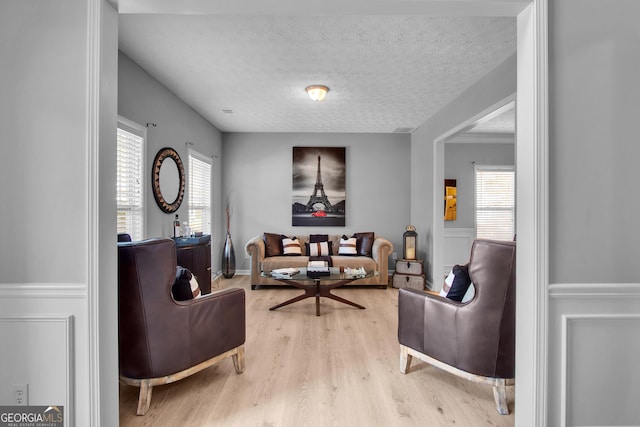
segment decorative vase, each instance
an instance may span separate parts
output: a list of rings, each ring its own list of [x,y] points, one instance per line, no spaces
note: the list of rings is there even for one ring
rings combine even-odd
[[[230,234],[227,233],[224,245],[222,256],[222,273],[225,278],[232,278],[234,275],[236,270],[235,261],[235,253],[233,245]]]

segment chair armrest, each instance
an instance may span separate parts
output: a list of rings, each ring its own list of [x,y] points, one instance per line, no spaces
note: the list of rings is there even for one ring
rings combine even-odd
[[[237,288],[233,288],[209,294],[182,304],[187,306],[189,313],[189,330],[184,332],[189,335],[189,343],[191,362],[196,364],[241,345],[245,342],[246,334],[245,290]]]
[[[409,288],[400,288],[398,298],[398,338],[400,343],[426,354],[431,353],[431,349],[436,348],[436,353],[455,354],[456,348],[456,313],[460,306],[458,302],[422,291]]]

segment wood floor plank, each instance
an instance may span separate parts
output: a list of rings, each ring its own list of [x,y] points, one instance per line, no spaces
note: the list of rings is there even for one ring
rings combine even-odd
[[[349,427],[402,426],[514,426],[513,386],[506,389],[511,415],[502,416],[496,411],[491,387],[466,381],[433,367],[414,358],[408,374],[401,374],[399,367],[399,345],[397,339],[397,289],[359,288],[341,288],[333,291],[337,295],[363,305],[367,308],[362,310],[331,300],[321,299],[319,318],[315,314],[315,300],[310,298],[270,312],[268,308],[299,294],[301,290],[284,288],[251,290],[248,276],[237,276],[214,282],[214,288],[242,287],[247,291],[247,337],[245,345],[245,372],[236,374],[231,358],[188,378],[169,385],[154,387],[150,408],[145,416],[136,416],[138,388],[120,385],[120,426],[144,426],[272,426],[276,427],[323,426]]]

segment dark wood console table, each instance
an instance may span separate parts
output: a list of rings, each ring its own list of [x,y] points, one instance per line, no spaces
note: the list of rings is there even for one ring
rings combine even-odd
[[[177,264],[190,270],[195,275],[201,290],[202,295],[211,293],[211,243],[210,234],[205,236],[190,238],[173,238],[176,245]]]

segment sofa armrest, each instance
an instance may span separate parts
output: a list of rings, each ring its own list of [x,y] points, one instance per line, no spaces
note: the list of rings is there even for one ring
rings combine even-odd
[[[393,250],[393,246],[391,242],[385,238],[381,237],[376,237],[373,244],[372,249],[372,255],[377,264],[384,260],[388,263],[388,258],[390,254]]]
[[[255,255],[257,256],[259,260],[263,260],[265,256],[265,246],[264,241],[261,235],[257,235],[253,237],[246,243],[245,248],[247,254],[252,257]]]
[[[265,257],[266,251],[265,244],[262,235],[256,235],[247,242],[245,246],[245,249],[251,260],[250,274],[251,273],[250,282],[253,286],[258,283],[258,277],[261,272],[261,264]]]
[[[387,280],[388,276],[388,262],[389,256],[393,250],[393,246],[391,242],[385,238],[381,237],[376,237],[373,244],[372,249],[372,256],[376,263],[378,267],[378,271],[381,276],[383,280]]]

